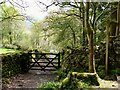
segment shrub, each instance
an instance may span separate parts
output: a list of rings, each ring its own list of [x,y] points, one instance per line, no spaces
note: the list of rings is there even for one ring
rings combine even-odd
[[[59,83],[57,82],[49,82],[41,84],[38,88],[38,90],[58,90],[59,86]]]
[[[90,83],[88,82],[79,81],[78,84],[79,82],[79,88],[89,88],[90,87]]]
[[[66,70],[60,69],[56,71],[56,74],[59,76],[56,77],[56,81],[60,81],[64,79],[67,75],[67,74]]]
[[[105,75],[105,66],[103,65],[99,65],[101,66],[98,66],[97,72],[100,77],[100,78],[104,79]]]
[[[111,70],[111,74],[116,75],[120,75],[120,68],[113,70]]]

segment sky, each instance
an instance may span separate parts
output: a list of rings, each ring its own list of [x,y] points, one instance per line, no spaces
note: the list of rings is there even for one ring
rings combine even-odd
[[[53,2],[50,2],[53,0],[0,0],[0,2],[5,1],[7,1],[7,4],[10,5],[11,5],[11,3],[15,6],[16,6],[17,9],[21,12],[27,16],[29,16],[37,20],[44,20],[45,18],[48,14],[48,12],[52,11],[53,10],[58,10],[59,7],[57,6],[53,6],[55,5],[50,6],[46,12],[45,5],[38,3],[41,2],[42,2],[47,5],[49,5]],[[26,8],[21,8],[24,7]]]
[[[13,1],[14,1],[20,4],[21,5],[29,6],[24,9],[21,9],[21,12],[27,15],[28,16],[29,16],[37,20],[44,20],[45,18],[48,14],[48,12],[52,11],[53,10],[58,10],[58,8],[60,7],[56,6],[53,5],[49,7],[48,11],[45,11],[45,6],[44,5],[39,3],[39,1],[45,3],[46,5],[50,5],[52,0],[8,0],[12,2]],[[66,1],[64,0],[57,0],[60,1]],[[25,3],[20,2],[22,1]],[[0,1],[4,1],[2,0],[0,0]],[[69,0],[71,1],[73,0]],[[96,0],[92,0],[94,1]],[[99,0],[101,1],[103,0]]]
[[[26,1],[26,3],[29,7],[26,8],[25,12],[27,15],[32,17],[37,20],[44,20],[45,18],[48,14],[48,12],[52,11],[53,10],[58,10],[59,7],[55,6],[48,7],[50,8],[47,10],[49,11],[45,12],[45,6],[41,4],[40,5],[38,1],[45,3],[46,5],[50,5],[52,0],[23,0],[25,3]],[[105,2],[110,1],[120,1],[120,0],[90,0],[93,1]],[[58,0],[59,2],[66,1],[68,0]],[[75,0],[71,0],[69,1],[73,1]],[[78,0],[76,1],[80,1],[82,0]],[[84,0],[82,1],[86,1],[88,0]],[[17,0],[19,1],[21,0]]]
[[[48,11],[45,11],[45,6],[39,3],[39,1],[45,3],[46,5],[50,5],[52,0],[9,0],[9,1],[14,2],[12,1],[14,1],[21,5],[29,6],[24,9],[22,9],[22,13],[26,14],[26,15],[31,17],[37,20],[44,20],[45,18],[48,14],[48,12],[52,11],[53,10],[58,10],[59,7],[51,5],[53,6],[49,7]],[[120,1],[118,0],[92,0],[95,1]],[[60,2],[65,1],[67,0],[58,0]],[[4,1],[4,0],[1,0],[0,1],[0,2],[3,1]],[[75,0],[71,0],[69,1],[73,1]],[[81,0],[77,0],[77,1],[81,1]],[[83,0],[83,1],[87,1],[85,0]],[[6,1],[8,1],[8,0],[5,0]]]
[[[53,10],[58,10],[58,7],[53,5],[54,6],[49,7],[47,11],[46,12],[45,6],[39,3],[38,1],[45,3],[46,5],[50,5],[51,4],[51,0],[23,0],[24,4],[20,2],[16,2],[19,3],[27,8],[24,8],[26,9],[20,8],[22,9],[18,8],[21,12],[27,16],[31,17],[36,20],[39,21],[43,21],[48,14],[48,12],[52,11]],[[29,29],[31,24],[32,24],[28,19],[26,22],[26,26],[28,30],[28,33],[30,29]],[[19,0],[17,1],[22,1],[20,0]],[[16,1],[18,0],[14,0]]]
[[[55,6],[51,6],[48,10],[48,11],[45,10],[45,6],[39,3],[38,1],[45,3],[46,5],[50,5],[51,4],[51,0],[22,0],[25,1],[28,7],[24,10],[22,10],[22,12],[29,16],[30,16],[37,20],[44,20],[45,18],[48,14],[48,12],[53,11],[51,10],[56,10],[59,8]]]

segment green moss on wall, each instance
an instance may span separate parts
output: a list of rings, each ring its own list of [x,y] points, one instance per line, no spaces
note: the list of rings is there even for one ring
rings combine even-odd
[[[18,53],[13,53],[1,54],[2,62],[2,77],[4,78],[8,78],[15,75],[19,73],[24,73],[28,71],[29,65],[29,57],[28,53],[20,52]]]

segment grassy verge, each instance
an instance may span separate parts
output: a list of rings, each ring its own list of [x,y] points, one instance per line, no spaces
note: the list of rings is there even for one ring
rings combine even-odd
[[[117,81],[108,80],[104,80],[99,77],[97,73],[97,76],[96,74],[84,73],[77,73],[80,74],[75,76],[77,77],[74,77],[73,73],[71,78],[69,78],[69,75],[64,79],[62,81],[56,82],[50,82],[44,83],[39,86],[38,85],[38,90],[87,90],[92,89],[90,90],[94,89],[97,90],[99,87],[101,90],[104,89],[114,89],[118,88],[118,84]],[[99,82],[99,86],[97,83],[98,82]],[[97,80],[97,82],[95,81]]]
[[[12,49],[0,48],[0,54],[8,53],[15,52],[20,52],[18,50]]]

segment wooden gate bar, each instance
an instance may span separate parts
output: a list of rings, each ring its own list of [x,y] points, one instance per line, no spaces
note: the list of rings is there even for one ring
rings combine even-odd
[[[41,65],[37,62],[38,58],[37,60],[35,59],[33,60],[36,62],[32,64],[30,68],[31,69],[35,64],[35,63],[39,64],[37,65],[42,68]]]
[[[47,58],[46,57],[44,54],[45,59],[49,61],[47,65],[43,68],[45,69],[49,64],[52,64],[54,68],[55,67],[54,64],[51,62],[55,59],[54,58],[51,60],[50,60]],[[56,58],[56,57],[55,56],[55,58]]]

